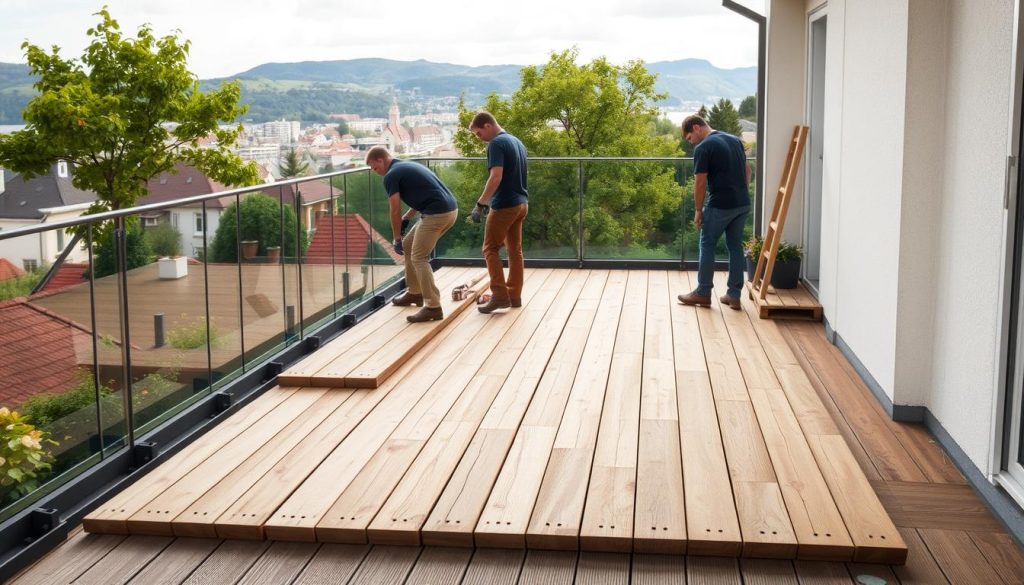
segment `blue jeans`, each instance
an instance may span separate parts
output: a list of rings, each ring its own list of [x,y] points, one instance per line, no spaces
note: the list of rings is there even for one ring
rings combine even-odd
[[[721,209],[705,206],[703,212],[703,226],[700,234],[699,247],[698,285],[693,293],[709,296],[713,288],[713,277],[715,257],[715,248],[724,232],[726,240],[726,246],[729,256],[728,289],[727,294],[731,297],[739,299],[742,290],[745,262],[742,245],[743,230],[750,207],[746,206],[729,209]]]

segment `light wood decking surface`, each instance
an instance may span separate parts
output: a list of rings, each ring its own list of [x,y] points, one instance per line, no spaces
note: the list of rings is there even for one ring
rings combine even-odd
[[[905,566],[814,561],[562,551],[247,541],[161,536],[77,534],[13,583],[588,583],[720,583],[849,584],[864,574],[903,584],[1016,584],[1024,570],[1022,552],[983,505],[923,426],[891,422],[839,352],[824,339],[820,324],[761,321],[747,313],[683,308],[668,301],[672,321],[708,324],[729,335],[712,337],[722,351],[730,347],[752,404],[764,393],[750,392],[752,376],[772,374],[782,387],[801,385],[805,402],[791,403],[804,437],[837,432],[889,512],[910,552]],[[543,344],[527,342],[515,363],[534,364],[529,370],[514,366],[502,385],[534,386],[531,398],[499,392],[486,408],[493,433],[477,431],[464,452],[450,447],[459,427],[440,434],[441,422],[405,475],[418,473],[429,486],[455,460],[460,471],[449,479],[486,483],[485,468],[501,473],[506,463],[495,443],[516,444],[516,434],[507,432],[521,410],[531,414],[519,423],[551,424],[557,402],[570,402],[576,379],[594,380],[595,362],[580,362],[595,351],[548,339],[556,348],[544,358]],[[347,432],[345,420],[364,419],[382,399],[370,398],[380,390],[323,390],[318,401],[331,397],[339,404],[311,434],[296,428],[259,447],[268,458],[289,448],[277,438],[288,433],[295,444],[286,465],[272,464],[282,475],[266,474],[280,492],[291,493],[290,471],[324,448],[325,437]],[[597,430],[592,475],[604,460],[596,455],[610,440],[617,445],[615,462],[641,469],[638,447],[642,442],[644,387],[652,387],[643,373],[638,392],[605,393]],[[204,442],[220,442],[215,433],[237,436],[298,391],[277,389],[204,437]],[[597,315],[609,312],[590,287],[582,287],[560,336],[571,340],[577,327],[593,332]],[[706,375],[679,376],[680,364],[698,365],[675,336],[676,381],[708,379],[713,397],[715,380],[729,379],[728,360],[711,361]],[[670,295],[685,289],[687,275],[647,273],[648,291],[664,289]],[[754,333],[771,369],[751,370],[761,358],[741,354],[742,340]],[[465,315],[458,324],[486,330],[507,316]],[[429,345],[431,361],[449,359],[443,343],[458,328],[448,328]],[[206,446],[177,462],[192,470],[219,448]],[[176,466],[168,462],[147,476],[173,486]],[[678,392],[676,405],[680,420],[686,420],[695,407]],[[408,482],[405,491],[382,489],[386,504],[400,494],[417,495],[416,485]],[[468,398],[446,414],[462,417],[476,401]],[[394,379],[420,370],[422,351]],[[545,316],[530,339],[543,339],[552,320]],[[620,280],[618,273],[593,272],[586,279]],[[669,280],[668,287],[650,287],[650,279],[659,275]],[[638,401],[641,406],[636,419],[620,415]],[[531,271],[531,288],[539,277],[550,278],[548,271]],[[242,465],[230,477],[255,477]],[[638,326],[627,326],[621,336],[636,336]],[[613,346],[610,354],[599,352],[611,365],[617,355]],[[695,498],[684,484],[684,507]],[[548,310],[565,297],[564,291],[552,297]],[[540,304],[540,291],[522,310]],[[583,511],[583,527],[593,515],[589,506]],[[614,490],[599,501],[620,500]],[[490,394],[476,392],[476,399],[487,401]],[[486,379],[478,379],[474,388],[487,387]],[[512,324],[502,337],[516,336]],[[688,438],[681,426],[682,445]]]

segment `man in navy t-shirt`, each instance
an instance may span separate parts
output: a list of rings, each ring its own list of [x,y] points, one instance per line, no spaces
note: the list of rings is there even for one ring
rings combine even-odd
[[[687,305],[710,306],[716,246],[724,232],[729,256],[728,291],[719,301],[735,310],[740,310],[740,294],[742,290],[744,262],[742,246],[743,230],[750,207],[748,188],[751,172],[742,143],[736,136],[714,130],[700,116],[692,115],[683,120],[682,136],[696,147],[694,153],[694,167],[695,177],[694,190],[695,206],[694,225],[700,229],[698,281],[696,288],[691,293],[678,295],[679,301]]]
[[[376,173],[383,176],[383,181],[389,200],[391,226],[394,236],[393,243],[396,253],[404,255],[407,291],[404,295],[393,300],[394,304],[400,306],[418,305],[423,307],[415,314],[406,317],[412,323],[443,319],[439,290],[434,281],[429,259],[438,239],[453,226],[458,214],[456,200],[450,191],[433,172],[423,165],[413,162],[395,159],[385,147],[377,146],[369,150],[366,157],[367,165]],[[421,213],[421,220],[402,238],[404,228],[416,213]],[[410,208],[404,215],[400,215],[400,200]]]
[[[524,272],[524,260],[522,250],[522,226],[528,211],[527,166],[527,155],[525,147],[519,139],[503,130],[492,114],[481,110],[472,120],[469,129],[476,137],[487,144],[488,179],[472,213],[472,221],[479,223],[488,207],[482,251],[488,269],[492,296],[489,302],[479,307],[479,312],[487,314],[499,309],[511,307],[520,307]],[[502,246],[506,247],[509,264],[509,273],[507,281],[504,276],[503,265],[499,253]]]

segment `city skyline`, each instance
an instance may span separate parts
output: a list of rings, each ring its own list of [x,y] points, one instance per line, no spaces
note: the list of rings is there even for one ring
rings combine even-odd
[[[389,12],[369,3],[342,1],[336,8],[325,10],[323,1],[303,0],[287,3],[264,0],[205,2],[194,0],[106,0],[107,7],[126,35],[133,35],[140,24],[149,23],[157,37],[177,31],[192,43],[188,65],[201,79],[230,76],[267,62],[319,61],[376,57],[408,61],[420,59],[468,65],[513,64],[527,65],[544,63],[550,53],[576,45],[585,61],[603,55],[615,63],[637,58],[649,62],[701,57],[722,68],[753,66],[757,61],[757,32],[755,24],[721,6],[720,0],[616,0],[596,5],[578,0],[564,0],[556,4],[527,0],[516,3],[516,17],[504,21],[464,0],[406,6]],[[78,57],[88,40],[85,31],[98,21],[94,15],[104,3],[75,0],[6,0],[0,30],[0,62],[24,63],[23,40],[46,48],[58,44],[64,57]],[[763,0],[743,0],[741,4],[762,12]]]

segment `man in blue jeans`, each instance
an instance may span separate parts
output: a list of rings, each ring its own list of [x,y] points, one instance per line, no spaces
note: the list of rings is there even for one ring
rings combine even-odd
[[[735,310],[741,310],[740,299],[743,283],[744,260],[742,246],[743,230],[750,207],[748,188],[751,172],[742,143],[736,136],[714,130],[700,116],[692,115],[683,120],[682,131],[683,138],[695,146],[694,157],[695,182],[694,187],[695,206],[694,225],[700,230],[698,281],[697,287],[691,293],[678,295],[679,302],[687,305],[710,306],[716,246],[724,232],[729,256],[728,291],[719,301]]]

